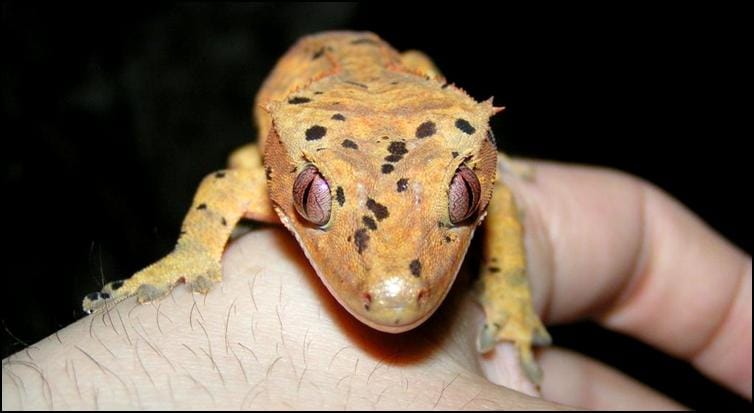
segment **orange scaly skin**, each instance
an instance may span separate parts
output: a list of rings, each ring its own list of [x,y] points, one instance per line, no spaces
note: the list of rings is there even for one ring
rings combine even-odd
[[[429,59],[419,52],[398,53],[373,33],[329,32],[302,38],[277,64],[257,96],[255,115],[260,135],[259,149],[254,145],[243,147],[230,156],[230,169],[209,175],[200,186],[174,252],[126,280],[108,284],[101,293],[89,294],[83,303],[86,310],[96,309],[107,299],[119,300],[135,294],[140,302],[161,298],[182,280],[203,293],[221,278],[220,259],[232,227],[243,217],[275,222],[274,214],[294,234],[321,279],[336,299],[354,316],[375,329],[395,333],[412,329],[430,317],[446,296],[461,265],[476,226],[481,224],[490,202],[485,254],[486,260],[477,290],[488,319],[479,341],[479,351],[488,351],[498,340],[514,341],[529,377],[537,383],[540,373],[531,355],[531,343],[544,344],[550,339],[533,311],[529,293],[521,228],[512,196],[502,182],[496,182],[498,157],[488,122],[496,110],[490,101],[477,102],[455,86],[447,85]],[[296,177],[308,166],[313,164],[328,183],[331,196],[330,219],[322,226],[314,225],[297,212],[292,194]],[[474,171],[481,187],[479,209],[468,220],[453,225],[449,213],[449,185],[461,164]]]

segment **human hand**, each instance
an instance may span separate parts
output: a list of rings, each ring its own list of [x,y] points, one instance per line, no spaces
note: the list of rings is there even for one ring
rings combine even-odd
[[[597,168],[575,167],[537,161],[535,182],[509,181],[525,213],[528,253],[534,293],[545,323],[552,324],[590,318],[607,328],[633,336],[665,352],[689,362],[704,374],[751,401],[751,258],[714,232],[679,203],[651,185],[624,174]],[[670,408],[678,406],[656,392],[605,365],[571,352],[550,347],[539,354],[545,376],[541,392],[546,399],[593,409],[615,409]]]
[[[293,238],[282,228],[257,230],[231,243],[223,258],[224,280],[203,297],[179,285],[170,296],[151,304],[137,305],[132,298],[86,317],[3,361],[3,408],[120,409],[361,409],[549,409],[562,407],[491,383],[484,376],[478,364],[474,341],[483,319],[462,279],[430,321],[413,331],[397,335],[378,332],[355,320],[335,301],[311,269]]]
[[[459,408],[556,408],[560,406],[491,384],[508,380],[500,373],[508,369],[498,352],[479,361],[474,351],[474,340],[482,318],[461,277],[441,310],[419,329],[399,335],[382,334],[362,325],[344,312],[317,279],[292,238],[281,230],[261,230],[231,243],[224,260],[225,280],[203,298],[178,287],[170,297],[150,305],[135,306],[132,299],[72,325],[3,361],[3,408],[23,407],[114,408],[136,407],[171,408]],[[702,371],[751,399],[751,259],[722,240],[672,200],[626,176],[600,170],[538,163],[535,183],[510,181],[525,211],[534,300],[547,322],[558,322],[591,316],[609,327],[636,336],[672,354],[689,359]],[[555,348],[540,352],[545,377],[542,389],[544,399],[591,408],[664,408],[680,406],[603,365]]]

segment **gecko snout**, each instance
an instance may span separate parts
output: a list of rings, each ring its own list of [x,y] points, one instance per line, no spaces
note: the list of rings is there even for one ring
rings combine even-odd
[[[374,284],[363,296],[368,298],[368,306],[364,306],[366,310],[362,315],[368,319],[375,328],[389,332],[402,332],[414,327],[418,322],[423,321],[425,314],[421,309],[419,297],[425,289],[420,280],[414,277],[396,276],[387,276]]]

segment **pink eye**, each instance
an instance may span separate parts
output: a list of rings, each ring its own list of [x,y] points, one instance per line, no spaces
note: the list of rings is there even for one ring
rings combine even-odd
[[[315,166],[309,165],[299,174],[294,183],[293,188],[293,199],[295,208],[302,217],[314,224],[320,226],[324,225],[329,221],[331,212],[331,195],[329,185],[319,172]]]
[[[457,224],[469,218],[477,209],[479,205],[481,192],[481,186],[479,181],[474,172],[462,164],[457,170],[450,184],[449,193],[449,213],[450,219],[453,224]]]

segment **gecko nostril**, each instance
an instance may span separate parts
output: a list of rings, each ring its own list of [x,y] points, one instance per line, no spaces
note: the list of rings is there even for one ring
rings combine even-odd
[[[363,305],[365,310],[368,311],[370,310],[370,305],[372,301],[372,297],[370,293],[368,292],[363,292],[362,294],[362,298],[364,302],[364,304]]]
[[[422,289],[418,292],[417,297],[417,302],[421,303],[426,300],[428,291],[426,289]]]

